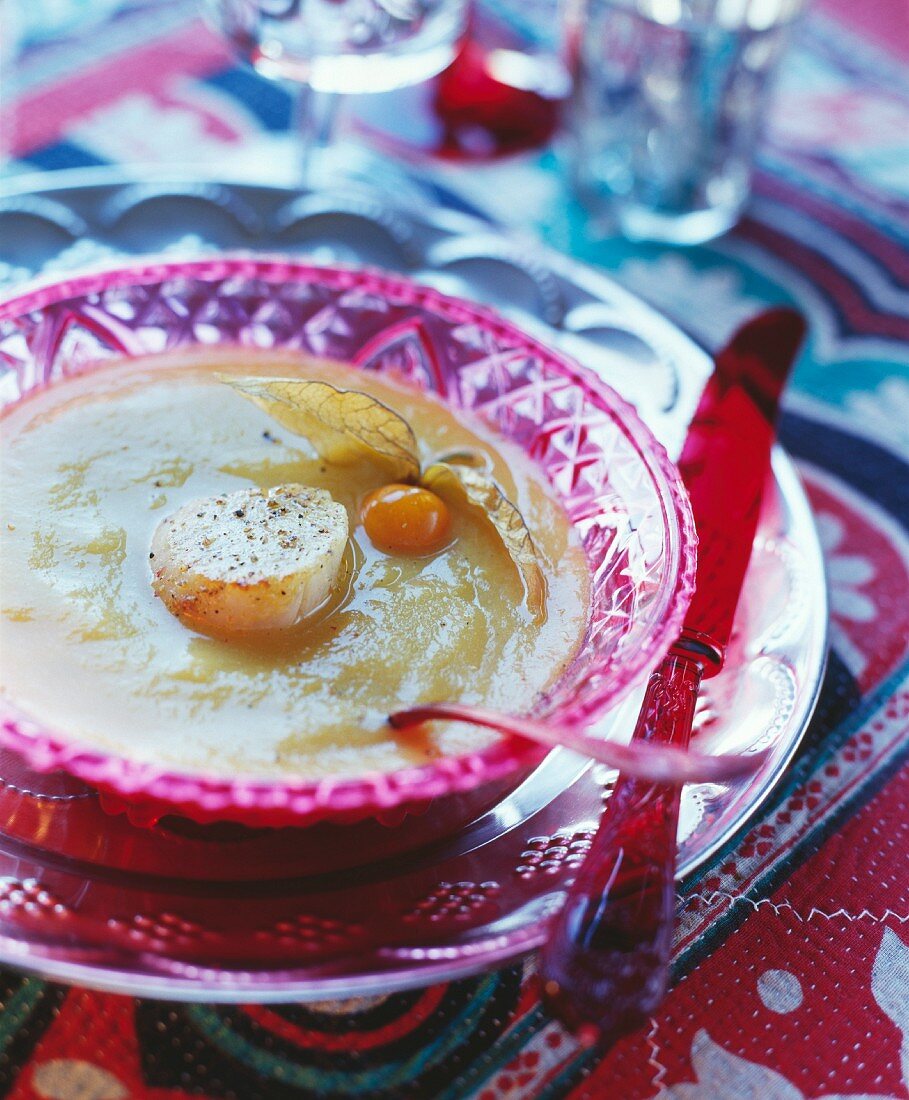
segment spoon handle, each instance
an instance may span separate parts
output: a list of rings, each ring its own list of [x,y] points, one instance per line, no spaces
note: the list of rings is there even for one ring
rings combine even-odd
[[[550,1007],[587,1044],[616,1038],[641,1024],[658,1005],[666,992],[674,922],[676,847],[680,787],[622,776],[608,803],[606,815],[541,953],[541,968],[544,996]],[[685,748],[690,738],[695,705],[703,671],[698,659],[671,652],[650,677],[633,739]]]

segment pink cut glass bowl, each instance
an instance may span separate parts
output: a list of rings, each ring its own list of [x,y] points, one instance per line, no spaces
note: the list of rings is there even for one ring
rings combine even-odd
[[[586,549],[592,593],[588,626],[581,650],[546,697],[528,703],[528,713],[561,725],[589,723],[620,700],[654,665],[677,634],[692,591],[695,539],[690,510],[676,470],[632,408],[589,371],[543,345],[491,311],[379,271],[317,266],[282,258],[223,257],[189,262],[140,262],[118,270],[78,275],[41,286],[0,305],[0,391],[4,407],[32,389],[109,362],[198,344],[298,350],[400,378],[482,418],[533,458],[553,485]],[[104,753],[67,739],[64,731],[43,728],[9,702],[0,705],[0,741],[40,771],[61,769],[100,789],[109,810],[127,810],[134,821],[151,822],[168,813],[204,822],[228,820],[255,826],[357,821],[371,816],[391,825],[458,791],[464,812],[475,813],[542,759],[547,750],[517,737],[504,737],[485,750],[394,772],[314,782],[301,775],[263,781],[251,775],[229,779],[173,771]]]

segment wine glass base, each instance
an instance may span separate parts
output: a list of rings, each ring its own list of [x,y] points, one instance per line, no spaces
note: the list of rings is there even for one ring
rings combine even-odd
[[[451,42],[446,40],[415,53],[402,51],[369,57],[353,54],[328,58],[301,60],[285,54],[279,47],[265,43],[252,51],[249,60],[259,74],[269,79],[309,85],[315,92],[336,95],[385,93],[425,81],[445,69],[455,52]]]

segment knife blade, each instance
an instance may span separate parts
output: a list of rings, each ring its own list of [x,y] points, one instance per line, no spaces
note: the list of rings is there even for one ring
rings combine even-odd
[[[800,314],[783,308],[766,311],[739,329],[715,359],[715,369],[704,390],[683,447],[679,467],[690,498],[699,540],[695,591],[678,640],[650,678],[632,740],[685,748],[689,742],[700,681],[721,671],[755,537],[774,438],[779,399],[806,330]],[[551,1009],[588,1044],[605,1041],[632,1030],[650,1015],[666,992],[674,922],[676,842],[680,787],[620,776],[588,855],[568,893],[540,956],[544,996]]]

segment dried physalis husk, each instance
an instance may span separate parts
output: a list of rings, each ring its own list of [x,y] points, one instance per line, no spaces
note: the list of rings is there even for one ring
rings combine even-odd
[[[219,376],[224,381],[290,431],[307,438],[325,460],[345,464],[365,456],[384,463],[390,481],[419,482],[426,487],[453,495],[480,510],[496,531],[523,580],[526,604],[537,621],[545,619],[546,584],[531,536],[518,509],[507,499],[490,474],[488,460],[480,451],[451,452],[445,461],[436,461],[421,475],[415,435],[406,420],[376,399],[362,392],[341,390],[325,382],[283,378]]]
[[[488,472],[466,465],[435,462],[425,470],[422,480],[424,486],[445,495],[453,493],[481,511],[497,532],[519,572],[523,582],[527,607],[538,622],[545,618],[546,583],[531,535],[518,509],[507,498]]]
[[[415,436],[407,421],[381,402],[363,392],[342,390],[324,382],[282,378],[235,377],[222,374],[221,379],[259,407],[289,431],[307,438],[325,460],[341,464],[349,463],[365,456],[383,460],[391,481],[417,481],[421,475]]]
[[[480,450],[465,448],[446,452],[435,457],[434,462],[455,466],[465,466],[484,471],[491,471],[492,464],[488,456]]]

